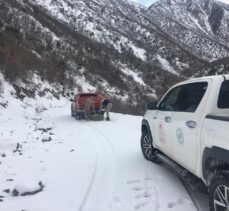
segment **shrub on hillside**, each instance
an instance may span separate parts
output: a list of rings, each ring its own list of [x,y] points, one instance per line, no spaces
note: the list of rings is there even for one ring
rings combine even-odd
[[[1,80],[0,81],[0,97],[2,95],[3,91],[3,84]]]

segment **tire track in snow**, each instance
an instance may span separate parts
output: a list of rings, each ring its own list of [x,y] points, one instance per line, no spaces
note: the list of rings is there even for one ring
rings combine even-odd
[[[98,171],[98,152],[96,152],[96,159],[94,167],[92,174],[90,178],[90,181],[86,191],[82,200],[78,209],[78,211],[83,211],[85,207],[86,206],[91,192],[94,184],[95,182],[96,175]],[[86,128],[82,123],[81,126],[82,124],[84,128]],[[94,143],[95,144],[96,146],[96,143]],[[94,142],[94,138],[93,141]]]
[[[105,139],[106,141],[110,147],[115,158],[117,158],[117,154],[112,144],[111,143],[110,139],[100,130],[94,126],[90,125],[89,126],[95,131],[96,131],[99,135],[104,137],[104,141]]]
[[[88,210],[92,210],[91,209],[87,209],[87,205],[93,204],[94,203],[89,203],[91,195],[93,194],[93,189],[96,184],[99,183],[103,182],[102,184],[104,185],[104,181],[107,181],[107,178],[111,178],[106,175],[106,180],[102,179],[101,181],[101,177],[104,177],[105,174],[101,174],[100,172],[109,173],[109,171],[105,171],[105,170],[108,166],[108,165],[103,165],[104,163],[103,162],[105,161],[105,164],[107,163],[109,158],[106,157],[106,155],[109,155],[108,151],[112,152],[112,154],[116,161],[116,154],[114,149],[108,138],[98,129],[90,124],[88,124],[87,127],[85,126],[87,129],[87,133],[91,134],[92,140],[94,143],[96,150],[96,160],[93,172],[91,177],[90,182],[78,209],[78,211]],[[101,138],[98,143],[98,139],[95,133],[102,137],[103,142],[105,142],[103,145],[101,142]],[[114,169],[115,164],[113,165],[109,165],[110,170],[111,169]],[[101,189],[95,188],[95,192],[99,192],[97,191]],[[102,194],[95,194],[96,196],[100,196]],[[95,132],[93,134],[90,129],[91,129]],[[102,196],[105,196],[104,192]],[[105,152],[105,156],[103,156],[103,155]],[[89,129],[87,128],[89,127],[91,128]],[[105,151],[104,153],[104,149],[105,147]],[[96,209],[95,207],[93,210]]]
[[[86,205],[90,194],[94,183],[95,181],[96,176],[98,167],[98,156],[96,153],[96,160],[94,168],[90,181],[89,185],[85,194],[82,201],[81,201],[80,205],[78,209],[78,211],[83,211],[83,210]]]
[[[95,182],[96,175],[98,170],[98,152],[96,152],[96,159],[94,167],[92,174],[90,178],[90,181],[86,191],[82,200],[78,209],[78,211],[83,211],[85,207],[86,206],[91,192],[94,184]],[[82,123],[81,126],[82,124],[84,128],[86,128]],[[94,143],[95,144],[96,146],[96,143]],[[94,138],[93,141],[94,142]]]
[[[96,150],[95,157],[95,162],[93,163],[94,165],[92,166],[93,170],[92,171],[90,176],[89,174],[89,180],[88,178],[89,183],[86,185],[85,192],[81,195],[83,195],[82,199],[79,204],[77,211],[83,211],[85,207],[90,196],[91,191],[93,188],[98,170],[98,165],[99,167],[98,160],[98,153]],[[65,133],[65,138],[67,138],[73,136],[75,133],[71,131],[74,131],[76,126],[79,127],[82,134],[88,134],[88,127],[84,124],[82,122],[76,121],[70,117],[68,118],[72,120],[66,123],[68,123],[67,128],[68,128],[66,134]],[[94,138],[89,138],[88,142],[91,142],[88,144],[92,145],[96,145]],[[72,124],[75,123],[77,124]],[[95,148],[94,146],[93,148]],[[63,129],[63,126],[62,127]]]

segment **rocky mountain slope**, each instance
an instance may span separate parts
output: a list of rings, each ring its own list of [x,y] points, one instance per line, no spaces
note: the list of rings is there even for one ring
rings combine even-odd
[[[26,95],[33,96],[38,89],[40,95],[50,92],[57,97],[61,94],[71,98],[73,91],[101,91],[107,93],[113,98],[114,106],[119,111],[134,113],[141,113],[145,102],[150,99],[160,97],[164,90],[176,82],[195,75],[213,74],[227,71],[229,64],[228,58],[229,54],[229,9],[227,5],[210,0],[161,0],[154,4],[150,8],[146,8],[136,3],[126,0],[22,0],[0,0],[0,67],[7,80],[11,81],[21,98]],[[39,89],[35,79],[38,75],[43,80],[49,80],[55,89]]]
[[[149,8],[151,16],[152,16],[162,30],[168,33],[175,39],[180,41],[185,47],[189,49],[193,52],[201,57],[211,61],[220,58],[227,56],[229,47],[229,24],[229,7],[225,4],[220,3],[212,0],[180,0],[176,1],[172,0],[162,0],[153,5]]]

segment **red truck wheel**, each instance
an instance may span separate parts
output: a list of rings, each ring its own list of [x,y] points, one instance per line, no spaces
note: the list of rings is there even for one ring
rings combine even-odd
[[[82,118],[82,113],[81,112],[77,112],[75,115],[75,119],[77,120],[81,120]]]
[[[74,117],[75,117],[75,114],[71,108],[71,116]]]

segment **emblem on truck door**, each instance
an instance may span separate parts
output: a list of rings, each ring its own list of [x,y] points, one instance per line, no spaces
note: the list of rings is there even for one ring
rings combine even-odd
[[[178,128],[176,132],[177,140],[180,145],[183,145],[184,141],[184,136],[183,132],[181,128]]]

